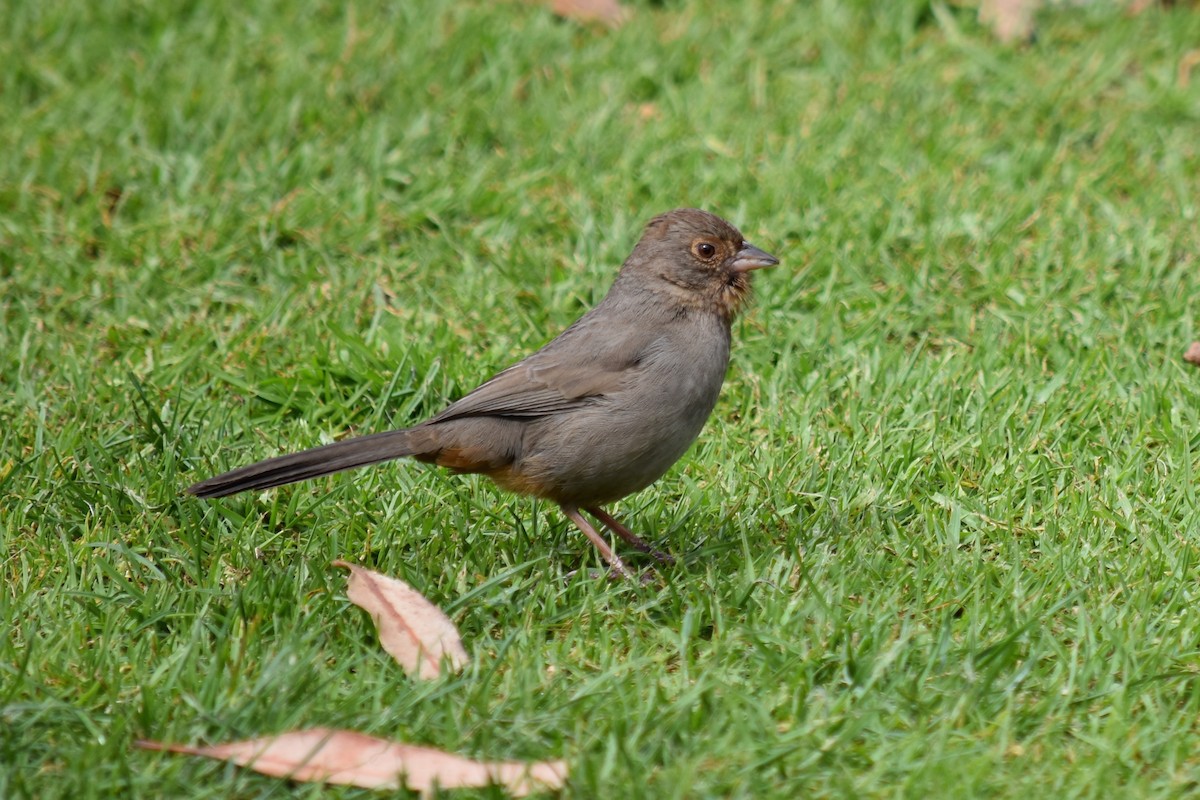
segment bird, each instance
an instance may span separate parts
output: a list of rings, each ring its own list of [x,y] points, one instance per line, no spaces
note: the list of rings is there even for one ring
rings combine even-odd
[[[199,498],[217,498],[245,491],[266,489],[404,457],[445,467],[456,473],[482,473],[504,490],[552,501],[588,538],[617,575],[633,578],[631,570],[582,512],[586,512],[635,549],[669,564],[673,559],[641,539],[603,508],[645,488],[660,478],[691,447],[714,408],[730,363],[731,325],[750,297],[752,271],[778,264],[778,259],[750,243],[734,225],[705,210],[681,207],[651,219],[602,300],[542,348],[500,372],[429,419],[405,428],[363,435],[248,465],[195,483],[185,491]]]

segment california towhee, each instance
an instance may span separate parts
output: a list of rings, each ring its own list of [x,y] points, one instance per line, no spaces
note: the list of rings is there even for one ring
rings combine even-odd
[[[187,491],[203,498],[277,486],[406,456],[464,473],[483,473],[507,490],[554,500],[618,573],[629,576],[629,570],[579,510],[583,508],[635,548],[669,561],[600,508],[654,483],[690,447],[714,407],[729,363],[732,320],[750,294],[750,271],[779,263],[776,258],[746,242],[735,227],[718,217],[697,209],[678,209],[652,219],[603,301],[540,350],[500,373],[435,416],[412,427],[363,436],[249,465],[192,485]]]

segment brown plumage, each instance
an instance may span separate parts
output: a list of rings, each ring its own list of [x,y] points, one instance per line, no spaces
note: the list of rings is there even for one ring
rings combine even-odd
[[[603,300],[543,348],[500,373],[429,420],[408,428],[363,436],[253,464],[194,484],[187,490],[198,497],[219,497],[248,490],[263,489],[407,456],[462,472],[484,473],[506,490],[553,500],[575,522],[619,573],[630,574],[622,561],[579,511],[583,508],[636,548],[669,561],[606,513],[601,507],[642,489],[664,474],[693,442],[715,405],[728,366],[731,322],[749,296],[751,271],[778,263],[776,259],[746,242],[737,229],[719,217],[697,209],[678,209],[652,219]]]

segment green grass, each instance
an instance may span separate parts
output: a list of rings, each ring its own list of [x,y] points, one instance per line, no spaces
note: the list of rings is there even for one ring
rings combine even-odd
[[[937,3],[636,3],[636,20],[615,33],[563,23],[535,4],[436,0],[375,5],[283,0],[242,4],[14,2],[0,31],[0,620],[0,797],[372,797],[371,792],[285,784],[213,762],[131,750],[136,737],[206,744],[314,725],[344,726],[490,758],[568,758],[574,771],[566,797],[1178,797],[1200,787],[1200,374],[1179,358],[1200,331],[1200,74],[1182,86],[1176,65],[1200,38],[1200,15],[1184,5],[1131,18],[1103,3],[1042,13],[1037,43],[1013,50],[993,44],[968,9]],[[599,298],[650,215],[696,204],[731,218],[784,265],[759,275],[756,307],[736,326],[734,363],[718,408],[699,443],[663,481],[619,506],[631,526],[681,558],[648,587],[586,578],[599,559],[555,509],[408,462],[214,503],[181,496],[190,481],[276,453],[420,419],[550,338]],[[409,682],[378,648],[368,619],[346,602],[341,557],[404,577],[454,616],[476,659],[463,675],[427,685]]]

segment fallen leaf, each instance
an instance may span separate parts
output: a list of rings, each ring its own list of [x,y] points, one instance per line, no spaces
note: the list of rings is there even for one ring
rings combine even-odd
[[[1200,341],[1191,343],[1183,357],[1185,361],[1200,367]]]
[[[403,581],[339,560],[332,565],[350,570],[347,598],[370,614],[377,628],[382,646],[408,673],[422,679],[438,678],[444,660],[452,671],[458,672],[469,660],[458,631],[451,620],[437,607]]]
[[[981,23],[990,27],[1000,42],[1028,41],[1033,35],[1033,17],[1036,7],[1040,4],[1040,0],[983,0],[980,7],[979,15]]]
[[[1192,70],[1200,64],[1200,49],[1194,49],[1185,53],[1180,59],[1177,69],[1177,81],[1180,87],[1186,87],[1190,85],[1191,74]]]
[[[1127,7],[1127,14],[1131,16],[1137,15],[1151,8],[1158,6],[1166,8],[1176,5],[1175,0],[1132,0]]]
[[[135,743],[138,748],[226,760],[266,775],[304,782],[320,782],[365,788],[398,789],[403,787],[426,794],[442,789],[501,786],[513,796],[522,797],[536,790],[562,788],[568,773],[566,762],[480,762],[432,748],[387,741],[353,731],[314,728],[274,736],[204,747],[199,747],[142,740]]]
[[[598,22],[614,28],[620,27],[629,18],[629,12],[616,0],[552,0],[552,9],[554,13],[562,17],[583,23],[591,23]]]

